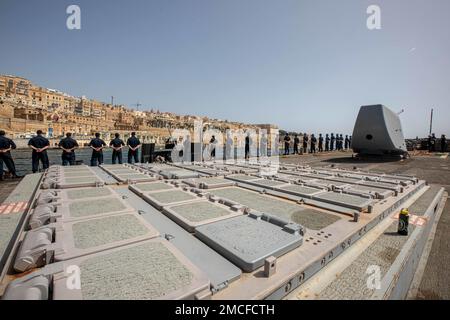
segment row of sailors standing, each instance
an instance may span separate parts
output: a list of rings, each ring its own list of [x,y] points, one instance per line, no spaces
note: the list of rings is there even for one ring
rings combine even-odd
[[[42,130],[37,130],[36,135],[28,141],[28,145],[32,150],[31,158],[32,172],[34,173],[38,172],[40,162],[44,170],[49,167],[49,160],[47,150],[50,146],[50,142],[43,134]],[[128,163],[139,162],[139,148],[142,146],[140,140],[136,137],[136,133],[132,132],[130,137],[125,144],[118,133],[115,134],[115,138],[111,140],[109,146],[113,149],[112,162],[122,164],[122,150],[126,145],[128,148]],[[0,130],[0,181],[3,180],[4,170],[4,164],[13,178],[21,178],[17,175],[14,160],[11,155],[11,150],[16,149],[16,145],[13,140],[7,138],[5,130]],[[66,133],[66,137],[60,140],[58,146],[62,149],[62,153],[61,157],[63,166],[71,165],[75,165],[76,160],[75,151],[79,146],[77,141],[73,138],[71,133]],[[108,145],[100,138],[100,134],[96,133],[94,138],[90,141],[89,146],[92,150],[91,161],[91,166],[96,166],[103,163],[103,149]]]
[[[300,143],[300,139],[297,133],[294,137],[293,142],[293,154],[308,153],[308,141],[309,143],[309,153],[323,152],[334,151],[348,150],[351,146],[352,137],[348,135],[343,136],[343,134],[336,134],[336,136],[332,133],[331,135],[327,134],[324,138],[320,133],[318,138],[313,134],[309,137],[307,133],[303,133],[302,150],[299,149]],[[284,138],[284,155],[289,155],[290,153],[291,138],[287,132]]]

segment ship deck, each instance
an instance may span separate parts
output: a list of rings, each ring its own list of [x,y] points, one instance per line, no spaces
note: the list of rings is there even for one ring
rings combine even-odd
[[[400,162],[355,160],[345,153],[336,154],[282,157],[279,171],[269,176],[261,174],[257,164],[236,163],[230,164],[205,163],[201,164],[114,166],[66,168],[54,166],[47,173],[26,176],[5,200],[1,224],[7,229],[2,238],[2,279],[0,291],[7,298],[19,298],[27,287],[42,283],[57,290],[40,293],[39,299],[158,299],[163,298],[204,299],[369,299],[446,297],[448,293],[448,279],[436,285],[438,274],[431,272],[448,259],[445,253],[435,252],[449,241],[439,234],[444,226],[437,221],[448,218],[448,208],[445,204],[449,173],[447,157],[419,157]],[[414,222],[407,237],[396,236],[398,209],[409,206]],[[73,292],[64,287],[67,266],[78,265],[82,272],[80,289]],[[374,289],[367,286],[367,269],[375,264],[381,272],[381,288]],[[104,280],[98,274],[110,274],[107,278],[116,277],[120,287],[115,291],[103,289]],[[31,239],[48,235],[44,244],[33,245]],[[141,282],[128,278],[129,273],[141,277]],[[436,232],[439,243],[433,247],[431,242]],[[142,263],[155,259],[162,263],[156,263]],[[110,267],[115,262],[120,273]],[[100,188],[110,190],[96,194]],[[129,286],[137,286],[140,290],[131,290]]]

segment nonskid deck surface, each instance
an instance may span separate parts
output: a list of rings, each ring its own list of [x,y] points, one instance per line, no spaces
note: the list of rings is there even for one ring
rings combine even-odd
[[[106,184],[104,180],[91,169],[93,168],[86,166],[80,166],[80,168],[76,168],[57,166],[53,166],[44,173],[43,184],[42,182],[41,188],[46,189],[61,189],[83,187],[85,186],[88,187]]]
[[[378,237],[369,236],[372,242],[368,241],[363,248],[359,249],[359,254],[350,254],[346,257],[341,257],[345,262],[335,262],[336,269],[328,272],[337,276],[317,275],[323,279],[318,286],[312,283],[300,287],[290,295],[289,299],[346,299],[350,300],[359,299],[371,299],[378,294],[376,286],[367,286],[368,275],[367,270],[374,270],[374,265],[379,273],[380,282],[387,281],[389,273],[394,274],[398,274],[394,269],[405,263],[400,257],[409,249],[405,248],[407,243],[413,241],[418,241],[419,237],[417,236],[416,232],[425,230],[423,224],[418,221],[424,222],[425,220],[418,220],[409,225],[407,236],[399,236],[397,232],[398,226],[398,220],[390,217],[385,221],[376,228],[380,228]],[[435,218],[441,198],[437,197],[442,190],[440,186],[432,185],[408,208],[410,212],[412,221],[419,217],[423,217],[429,223]]]
[[[170,165],[166,164],[138,164],[134,166],[142,170],[140,171],[156,174],[166,179],[174,179],[193,178],[197,178],[204,175],[209,176],[209,174],[205,174],[186,169],[181,166]]]
[[[260,299],[271,297],[280,298],[319,270],[367,232],[387,215],[425,187],[425,183],[412,177],[380,176],[327,169],[315,170],[307,167],[283,166],[277,174],[269,176],[261,174],[266,168],[241,163],[229,164],[206,163],[202,164],[175,164],[102,165],[101,170],[128,186],[118,185],[107,187],[97,183],[62,189],[72,179],[101,179],[96,171],[88,167],[50,168],[51,179],[56,179],[55,189],[42,189],[37,186],[38,193],[30,214],[30,223],[23,232],[24,239],[44,235],[49,239],[45,245],[18,248],[24,262],[28,256],[33,256],[35,263],[25,267],[18,262],[16,272],[22,272],[36,267],[40,269],[13,282],[8,288],[6,297],[12,297],[45,278],[57,289],[50,298],[101,299],[109,298],[130,299],[175,297],[192,298],[197,297]],[[151,258],[152,254],[169,265],[150,266],[155,274],[168,279],[166,288],[154,278],[143,281],[134,295],[125,275],[116,274],[117,290],[98,290],[105,279],[96,273],[104,269],[115,273],[108,265],[117,259],[117,272],[143,272],[143,261]],[[85,275],[81,278],[82,290],[73,295],[61,288],[61,274],[62,261],[65,266],[72,262],[82,264]],[[168,247],[173,254],[163,258],[164,250],[151,250],[138,262],[143,252],[133,248],[150,244],[159,248]],[[278,292],[295,273],[300,281],[283,294]],[[61,262],[43,263],[37,257],[44,252],[51,253],[58,259],[44,260]],[[274,275],[267,269],[266,260],[277,263],[277,271]],[[260,237],[262,229],[273,241],[266,245]],[[164,275],[170,265],[181,274]],[[150,180],[137,179],[141,175]],[[215,171],[210,176],[205,170]]]
[[[100,166],[105,172],[109,174],[114,178],[121,183],[129,183],[144,182],[155,181],[161,178],[159,175],[151,173],[139,168],[139,167],[127,164],[107,165],[102,164]]]
[[[320,211],[313,208],[304,206],[291,201],[288,201],[238,187],[226,187],[228,188],[213,189],[208,191],[213,195],[226,200],[230,200],[257,211],[273,215],[291,222],[297,223],[302,225],[308,229],[315,230],[320,230],[341,219],[339,215],[329,212]]]

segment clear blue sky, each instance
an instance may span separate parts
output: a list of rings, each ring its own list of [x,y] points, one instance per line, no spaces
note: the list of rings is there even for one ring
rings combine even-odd
[[[83,95],[107,102],[113,94],[116,102],[131,105],[139,101],[147,107],[184,114],[195,114],[253,123],[276,123],[283,129],[311,132],[336,132],[351,133],[360,105],[382,103],[396,111],[407,110],[401,116],[406,136],[427,135],[430,108],[435,107],[435,133],[450,135],[450,1],[446,0],[328,0],[134,0],[126,1],[104,0],[86,1],[44,0],[36,1],[0,0],[0,73],[23,76],[40,85],[61,90],[78,96]],[[81,8],[82,30],[71,31],[66,28],[66,6],[77,3]],[[366,9],[371,3],[381,6],[382,30],[369,31],[366,27]]]

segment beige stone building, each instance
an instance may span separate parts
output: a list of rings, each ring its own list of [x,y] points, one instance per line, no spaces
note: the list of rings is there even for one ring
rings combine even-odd
[[[31,134],[39,129],[53,137],[60,137],[68,132],[72,132],[78,137],[89,139],[96,132],[100,132],[105,139],[111,138],[115,132],[120,133],[123,138],[127,138],[131,131],[136,131],[138,136],[144,141],[162,144],[169,138],[173,129],[187,129],[193,132],[194,122],[201,120],[209,126],[224,132],[227,129],[257,129],[259,126],[208,118],[192,115],[178,115],[157,110],[143,111],[132,110],[122,105],[113,105],[88,98],[84,96],[78,98],[56,90],[34,85],[28,79],[7,75],[0,75],[0,128],[8,131],[9,135],[16,137],[20,137]]]

